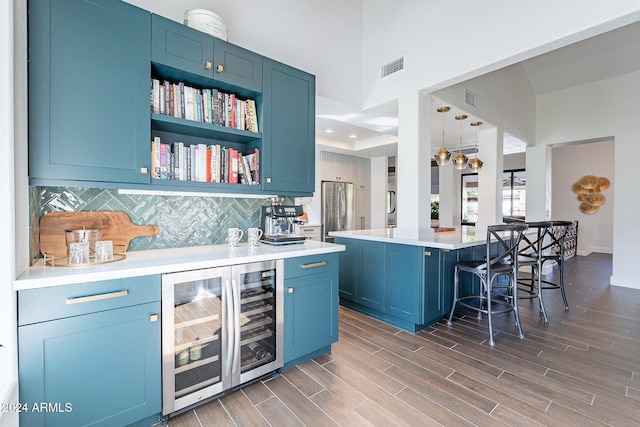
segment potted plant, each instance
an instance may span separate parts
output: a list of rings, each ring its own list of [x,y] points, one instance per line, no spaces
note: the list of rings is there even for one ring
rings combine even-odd
[[[437,201],[432,201],[431,204],[431,228],[435,228],[439,226],[439,202]]]

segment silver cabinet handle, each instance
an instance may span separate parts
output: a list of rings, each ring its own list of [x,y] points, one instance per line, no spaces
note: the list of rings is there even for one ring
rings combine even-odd
[[[327,265],[329,263],[326,261],[322,261],[320,262],[313,263],[307,264],[303,264],[302,263],[301,268],[305,269],[319,267]]]
[[[289,293],[290,294],[294,292],[294,288],[290,287],[288,288],[287,289],[287,293]]]
[[[67,305],[74,304],[84,303],[102,300],[107,299],[116,298],[126,296],[128,295],[128,290],[121,290],[113,292],[94,295],[67,298],[66,303]]]

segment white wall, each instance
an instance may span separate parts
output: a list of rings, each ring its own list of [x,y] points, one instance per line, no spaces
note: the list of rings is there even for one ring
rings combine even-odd
[[[386,198],[388,181],[388,174],[387,157],[377,157],[371,159],[371,229],[381,228],[385,228],[387,224]]]
[[[413,0],[366,0],[364,4],[363,49],[363,61],[364,107],[374,106],[396,98],[406,87],[431,91],[443,88],[512,64],[634,21],[640,17],[640,4],[635,0],[618,0],[614,2],[603,2],[575,0],[541,0],[526,3],[498,0],[441,2]],[[405,70],[394,77],[380,81],[380,65],[400,55],[405,55]]]
[[[490,126],[495,126],[531,144],[535,144],[535,95],[521,64],[512,66],[501,69],[434,92],[433,95],[445,102],[457,106],[486,122],[480,129],[485,129]],[[465,103],[465,88],[470,90],[477,96],[477,109]],[[479,158],[483,157],[482,146],[479,146]]]
[[[613,272],[610,284],[638,288],[640,288],[640,279],[637,274],[638,253],[640,253],[640,240],[636,238],[640,233],[640,225],[637,221],[636,215],[638,203],[634,195],[638,194],[637,187],[637,169],[640,156],[640,145],[638,141],[637,119],[640,115],[640,107],[637,102],[640,95],[640,71],[605,80],[539,96],[537,102],[537,132],[539,149],[567,142],[613,139],[615,143],[613,162],[615,166],[613,176],[608,178],[616,184],[609,190],[618,195],[613,201]],[[543,156],[537,156],[539,160],[535,163],[528,150],[527,155],[527,171],[528,179],[533,180],[537,173],[540,180],[547,180],[539,175],[544,172]],[[545,200],[544,189],[538,189],[534,192],[528,189],[527,200],[528,208],[541,200]],[[556,217],[553,211],[550,216]]]
[[[18,402],[17,377],[17,330],[16,293],[13,289],[13,282],[16,277],[28,264],[28,220],[29,222],[26,172],[27,166],[26,155],[27,115],[26,92],[26,0],[12,0],[0,3],[0,79],[3,89],[0,93],[0,117],[3,121],[0,127],[0,147],[4,148],[0,163],[0,198],[5,204],[5,209],[0,210],[0,220],[4,225],[0,229],[0,296],[0,344],[4,347],[0,347],[0,403]],[[15,426],[18,422],[18,412],[0,414],[0,426]]]
[[[316,85],[317,94],[343,104],[360,107],[362,95],[361,77],[362,73],[362,2],[358,0],[324,0],[320,2],[281,0],[246,0],[239,2],[224,0],[184,0],[180,1],[162,0],[125,0],[130,3],[178,22],[183,22],[184,12],[190,9],[206,9],[216,13],[222,18],[228,29],[228,41],[271,58],[304,70],[317,76]]]
[[[592,252],[612,253],[613,245],[613,215],[614,197],[616,185],[613,181],[614,171],[614,141],[580,144],[554,148],[552,152],[552,218],[560,220],[566,219],[579,221],[579,229],[577,255],[587,255]],[[601,193],[605,198],[605,203],[599,207],[598,212],[590,215],[582,213],[579,209],[580,203],[572,189],[572,185],[585,175],[605,176],[611,181],[611,187]]]
[[[503,166],[505,171],[509,170],[526,169],[526,155],[523,151],[522,153],[517,153],[505,155],[503,161]]]
[[[7,225],[0,228],[0,239],[3,243],[3,250],[0,259],[0,334],[0,389],[0,403],[15,402],[16,366],[16,298],[12,288],[12,283],[15,277],[14,258],[14,213],[9,209],[2,209],[0,213],[0,221]],[[14,200],[13,170],[13,143],[14,133],[13,118],[13,84],[2,84],[6,90],[0,91],[0,113],[3,123],[0,127],[0,146],[9,148],[0,159],[0,200]],[[0,4],[0,36],[0,82],[11,82],[13,77],[13,4],[9,2]],[[16,420],[16,415],[5,414],[0,411],[0,425],[8,425]],[[11,415],[13,420],[8,420]]]

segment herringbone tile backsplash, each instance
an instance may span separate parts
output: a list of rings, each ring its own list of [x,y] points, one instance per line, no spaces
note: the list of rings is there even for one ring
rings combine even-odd
[[[246,231],[249,227],[259,227],[260,215],[260,207],[267,199],[145,195],[118,194],[118,190],[87,188],[65,187],[31,187],[32,237],[32,253],[37,257],[38,239],[38,221],[45,213],[59,211],[122,211],[128,214],[133,223],[139,225],[157,225],[161,231],[156,237],[141,237],[131,240],[129,251],[140,250],[210,245],[224,243],[227,227],[238,227]],[[293,203],[293,199],[285,199],[284,203]]]

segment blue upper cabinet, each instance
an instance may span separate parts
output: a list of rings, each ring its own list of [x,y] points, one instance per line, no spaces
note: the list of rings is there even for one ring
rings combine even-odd
[[[33,185],[43,180],[68,180],[106,182],[148,183],[150,179],[150,156],[149,79],[140,77],[149,75],[151,17],[149,12],[118,0],[91,1],[83,0],[30,0],[29,5],[29,174]]]
[[[208,79],[212,79],[224,84],[223,88],[238,88],[242,91],[246,90],[256,92],[262,92],[262,56],[197,30],[158,15],[152,15],[152,60],[156,65],[168,67]],[[184,76],[174,75],[179,78]]]
[[[248,90],[258,92],[262,92],[263,76],[262,71],[263,63],[263,57],[255,53],[219,39],[214,38],[214,79],[232,85],[242,87]]]
[[[213,37],[158,15],[153,14],[152,19],[152,29],[151,60],[155,63],[162,64],[210,79],[213,79]]]
[[[262,186],[264,190],[279,193],[295,192],[311,194],[315,188],[315,77],[302,71],[264,57],[263,64],[263,137]]]
[[[29,173],[31,185],[75,186],[263,194],[289,196],[312,195],[315,184],[315,77],[182,24],[151,13],[119,0],[30,0],[29,5]],[[196,174],[192,173],[195,147],[207,147],[198,151]],[[213,160],[212,149],[225,151]]]

